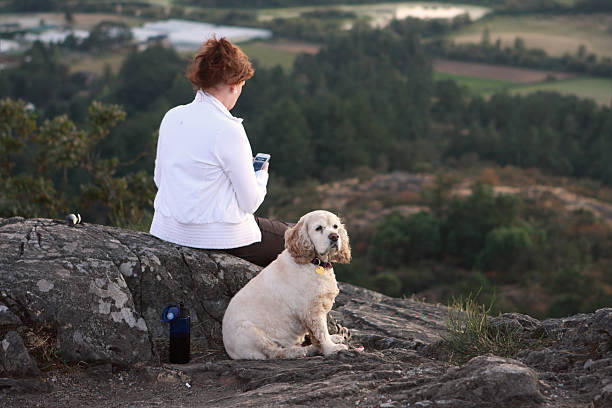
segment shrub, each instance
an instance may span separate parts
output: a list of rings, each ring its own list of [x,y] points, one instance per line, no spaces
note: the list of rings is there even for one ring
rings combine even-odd
[[[397,214],[393,214],[380,223],[372,239],[369,257],[374,264],[396,267],[422,259],[432,258],[438,255],[440,251],[440,221],[433,215],[427,212],[420,212],[407,217]]]
[[[397,275],[391,272],[381,272],[372,278],[372,286],[374,290],[381,292],[389,296],[398,297],[402,295],[402,283]]]
[[[482,270],[495,270],[501,272],[509,272],[518,261],[525,250],[532,247],[531,232],[529,225],[524,224],[513,226],[496,228],[488,233],[485,240],[485,247],[478,255],[476,261],[476,268]],[[501,280],[505,282],[513,282],[517,280],[516,277],[509,276]]]
[[[556,318],[564,317],[576,314],[580,312],[583,300],[580,296],[573,294],[562,294],[555,297],[549,306],[548,309],[547,315],[551,317]]]
[[[494,195],[492,188],[482,183],[477,183],[472,188],[472,194],[464,200],[455,199],[451,205],[447,219],[441,226],[442,238],[445,242],[445,254],[457,258],[459,264],[467,268],[472,268],[476,261],[477,254],[484,248],[487,234],[496,228],[511,224],[517,215],[518,199],[508,195]]]
[[[464,274],[452,267],[433,261],[421,261],[412,266],[399,268],[393,271],[399,278],[402,284],[402,293],[407,295],[419,292],[439,285],[450,284],[454,283],[464,278]]]

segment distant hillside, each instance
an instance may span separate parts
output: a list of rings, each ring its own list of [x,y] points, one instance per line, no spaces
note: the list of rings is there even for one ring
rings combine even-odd
[[[352,238],[354,261],[350,266],[337,268],[341,279],[392,295],[425,297],[429,301],[446,303],[457,297],[477,294],[481,303],[495,302],[494,310],[523,312],[542,317],[592,311],[612,302],[612,278],[608,272],[612,266],[612,191],[587,180],[552,178],[535,171],[510,168],[481,168],[437,175],[399,172],[351,179],[319,185],[302,186],[282,192],[273,185],[266,199],[268,215],[281,219],[294,220],[303,212],[313,208],[322,208],[339,213],[344,219]]]

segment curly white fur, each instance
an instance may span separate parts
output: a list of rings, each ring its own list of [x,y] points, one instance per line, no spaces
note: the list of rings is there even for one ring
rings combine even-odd
[[[323,261],[349,263],[351,255],[347,232],[337,216],[327,211],[317,210],[304,215],[296,225],[288,230],[285,235],[286,249],[233,297],[225,313],[222,326],[224,346],[230,357],[234,359],[294,358],[321,353],[327,355],[348,348],[341,342],[345,339],[340,335],[330,335],[327,328],[327,316],[339,292],[333,268],[325,269],[321,275],[315,271],[316,267],[309,262],[316,256]],[[301,345],[307,333],[313,344],[305,347]]]

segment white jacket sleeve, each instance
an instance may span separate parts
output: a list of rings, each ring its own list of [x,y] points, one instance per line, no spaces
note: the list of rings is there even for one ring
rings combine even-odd
[[[160,125],[159,133],[157,143],[155,163],[154,172],[154,181],[157,188],[159,189],[161,184],[162,168],[162,156],[163,154],[162,141],[165,137],[166,130],[164,124],[164,120],[166,117],[165,115]]]
[[[255,172],[253,166],[253,156],[250,144],[242,125],[236,125],[224,129],[217,137],[216,150],[223,169],[229,178],[233,187],[239,207],[244,211],[248,213],[253,214],[264,200],[266,193],[266,187],[268,179],[268,172],[262,170]]]

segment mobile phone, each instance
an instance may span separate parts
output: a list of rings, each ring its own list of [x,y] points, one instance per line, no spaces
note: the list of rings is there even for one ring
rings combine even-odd
[[[258,153],[255,157],[253,163],[255,172],[256,171],[261,170],[264,165],[271,158],[270,154],[262,153]]]

